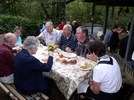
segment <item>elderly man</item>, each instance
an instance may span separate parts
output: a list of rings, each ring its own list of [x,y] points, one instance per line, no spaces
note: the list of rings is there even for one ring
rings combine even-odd
[[[13,73],[12,75],[13,71],[13,66],[14,56],[13,52],[12,47],[14,47],[15,43],[17,42],[17,38],[15,34],[11,33],[7,33],[6,35],[5,33],[4,40],[4,41],[2,45],[0,45],[0,81],[4,83],[13,83]]]
[[[16,55],[14,65],[14,82],[16,89],[22,93],[27,95],[32,94],[39,92],[42,92],[49,96],[50,96],[50,89],[52,85],[52,80],[46,77],[44,77],[42,76],[42,72],[46,71],[47,72],[51,70],[53,63],[53,52],[49,51],[48,53],[49,57],[48,58],[48,62],[46,63],[42,63],[37,59],[33,56],[32,55],[36,53],[37,49],[37,48],[39,45],[39,41],[34,36],[30,36],[26,38],[23,44],[24,45],[24,49]]]
[[[54,44],[52,45],[56,44],[56,42],[60,39],[61,35],[60,31],[53,28],[53,23],[51,21],[47,21],[46,24],[46,30],[45,30],[38,36],[37,37],[42,39],[43,41],[44,39],[45,45]]]
[[[78,41],[77,46],[75,50],[75,53],[80,56],[85,57],[87,56],[85,55],[89,53],[89,52],[87,48],[88,44],[89,46],[90,39],[89,41],[88,30],[87,29],[81,26],[77,28],[76,31],[76,37]]]
[[[72,34],[72,26],[68,24],[66,24],[65,26],[64,24],[63,31],[63,35],[61,37],[59,42],[58,43],[58,47],[60,47],[60,49],[65,51],[68,52],[74,52],[77,44],[77,40],[74,34]]]

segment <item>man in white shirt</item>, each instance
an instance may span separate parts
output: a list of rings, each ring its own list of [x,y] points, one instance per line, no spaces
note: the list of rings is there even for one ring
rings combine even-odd
[[[45,44],[46,45],[53,44],[54,45],[58,42],[56,41],[60,41],[59,40],[61,36],[61,35],[60,31],[53,28],[53,23],[51,21],[47,21],[46,24],[46,30],[45,30],[40,34],[38,35],[40,36],[36,36],[39,38],[43,40],[44,40]]]
[[[91,43],[90,41],[89,47],[90,55],[87,57],[91,60],[93,60],[97,62],[97,65],[94,67],[93,72],[93,78],[89,80],[88,85],[89,83],[89,87],[87,92],[88,96],[94,98],[96,100],[116,100],[117,94],[121,87],[122,83],[122,79],[121,75],[120,68],[117,62],[114,58],[107,55],[106,54],[106,50],[105,45],[101,42],[96,41],[92,41]],[[79,91],[79,88],[78,89]]]

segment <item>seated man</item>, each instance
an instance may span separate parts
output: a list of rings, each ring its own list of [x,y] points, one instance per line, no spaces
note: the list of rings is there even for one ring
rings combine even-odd
[[[60,49],[65,51],[68,52],[74,52],[77,44],[77,40],[74,34],[72,34],[72,26],[68,24],[66,24],[65,26],[64,24],[63,30],[63,34],[57,44],[57,47],[60,47]]]
[[[116,60],[114,60],[116,59],[107,55],[106,54],[106,50],[105,45],[101,42],[96,41],[92,41],[92,43],[91,41],[89,46],[90,56],[90,60],[93,60],[97,62],[97,65],[94,67],[93,72],[93,78],[89,80],[89,87],[87,93],[88,96],[94,98],[96,100],[116,100],[116,96],[118,91],[120,90],[122,83],[122,79],[121,75],[120,68]]]
[[[52,45],[56,44],[59,39],[60,39],[61,35],[60,31],[53,28],[53,23],[51,21],[47,21],[46,24],[46,30],[45,30],[40,34],[38,34],[40,35],[36,37],[43,39],[41,40],[44,40],[45,44],[45,45],[54,44]]]
[[[4,83],[13,83],[13,66],[14,56],[12,48],[12,46],[13,48],[17,40],[16,34],[15,36],[13,33],[7,33],[6,35],[5,33],[4,40],[4,41],[2,45],[0,45],[0,81]]]
[[[76,30],[76,37],[78,41],[77,46],[75,50],[75,53],[80,56],[85,57],[86,57],[86,56],[89,52],[87,48],[88,47],[90,40],[89,42],[88,30],[85,28],[81,26],[82,27],[78,27]]]
[[[24,49],[16,55],[14,65],[14,82],[16,89],[22,93],[27,95],[32,94],[34,94],[38,92],[42,92],[46,94],[48,96],[50,96],[50,89],[52,85],[52,80],[46,77],[44,77],[42,76],[42,72],[45,71],[47,72],[51,70],[53,63],[53,52],[48,52],[49,58],[47,63],[42,63],[37,59],[33,56],[31,55],[36,53],[38,45],[39,45],[39,41],[33,36],[30,36],[26,38],[23,44],[24,45]]]

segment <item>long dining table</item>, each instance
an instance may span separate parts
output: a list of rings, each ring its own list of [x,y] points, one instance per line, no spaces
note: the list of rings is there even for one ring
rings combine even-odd
[[[92,76],[92,67],[91,69],[83,70],[80,68],[80,66],[86,64],[84,63],[89,63],[93,65],[94,67],[96,63],[94,61],[88,60],[83,57],[77,56],[73,57],[72,59],[74,59],[78,62],[74,63],[64,63],[61,61],[56,59],[59,58],[60,53],[61,54],[63,54],[63,58],[61,59],[64,59],[64,53],[66,53],[67,55],[67,53],[59,49],[59,51],[58,52],[54,52],[54,56],[52,57],[54,57],[53,64],[51,71],[47,72],[43,72],[43,75],[51,78],[54,80],[58,88],[64,95],[67,100],[69,100],[74,91],[75,91],[81,82],[88,78],[91,78]],[[40,45],[37,50],[36,54],[32,55],[41,61],[43,59],[47,59],[48,57],[48,51],[46,46]],[[71,58],[69,58],[70,61]]]

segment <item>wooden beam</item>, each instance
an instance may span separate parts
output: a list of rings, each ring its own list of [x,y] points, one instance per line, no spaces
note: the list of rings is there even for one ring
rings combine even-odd
[[[92,15],[91,22],[92,20],[91,27],[91,34],[93,34],[94,22],[95,10],[95,4],[93,2],[92,9]]]
[[[107,3],[106,7],[104,20],[104,25],[103,30],[104,36],[106,33],[107,25],[108,17],[109,9],[109,5]]]

